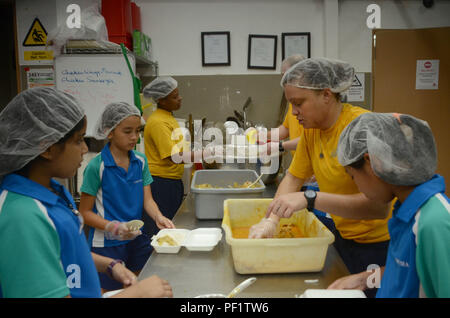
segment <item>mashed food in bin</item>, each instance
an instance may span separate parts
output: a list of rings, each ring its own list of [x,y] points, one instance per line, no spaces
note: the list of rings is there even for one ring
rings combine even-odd
[[[285,224],[280,226],[279,232],[273,237],[276,238],[299,238],[306,237],[302,232],[298,226],[293,224]],[[235,227],[233,228],[232,229],[232,234],[233,238],[239,239],[242,238],[248,238],[250,230],[250,227]]]
[[[230,188],[246,188],[254,182],[251,181],[246,181],[242,184],[237,183],[239,182],[235,182],[231,185],[226,186],[228,187],[218,186],[212,186],[212,185],[207,183],[194,185],[196,186],[195,187],[202,189],[211,189]],[[249,188],[259,188],[262,186],[258,183],[254,185]]]

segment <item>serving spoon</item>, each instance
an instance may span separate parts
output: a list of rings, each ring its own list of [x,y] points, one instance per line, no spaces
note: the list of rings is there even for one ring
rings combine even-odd
[[[234,288],[226,297],[227,298],[233,298],[238,294],[248,287],[256,281],[256,277],[252,277],[245,280]]]

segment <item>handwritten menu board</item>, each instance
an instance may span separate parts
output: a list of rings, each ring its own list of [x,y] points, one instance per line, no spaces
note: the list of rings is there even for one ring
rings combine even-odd
[[[103,110],[106,105],[112,102],[126,102],[132,105],[134,103],[133,84],[129,70],[123,55],[119,54],[72,54],[70,55],[61,55],[55,58],[55,80],[57,89],[61,90],[70,94],[77,98],[84,107],[88,121],[86,136],[92,137],[95,125]],[[133,56],[127,55],[134,72],[135,61]]]

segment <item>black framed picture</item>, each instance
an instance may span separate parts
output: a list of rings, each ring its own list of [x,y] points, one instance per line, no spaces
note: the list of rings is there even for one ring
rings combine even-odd
[[[227,66],[231,65],[230,58],[230,32],[201,32],[202,59],[202,66]]]
[[[282,60],[288,57],[296,54],[300,54],[308,58],[312,57],[311,56],[311,48],[310,50],[311,37],[310,32],[300,32],[296,33],[282,33]]]
[[[276,69],[277,40],[277,35],[261,35],[249,34],[248,51],[248,69]]]

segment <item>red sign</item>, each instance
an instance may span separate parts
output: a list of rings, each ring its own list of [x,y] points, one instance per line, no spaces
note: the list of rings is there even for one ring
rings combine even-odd
[[[432,67],[432,63],[429,61],[428,61],[424,63],[425,68],[427,68],[427,69]]]

